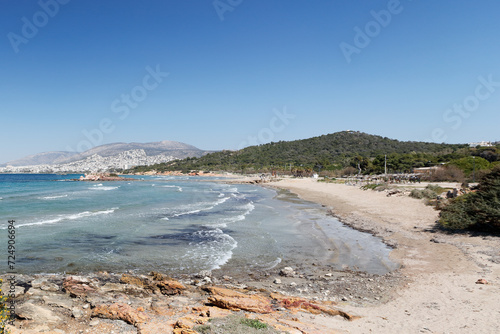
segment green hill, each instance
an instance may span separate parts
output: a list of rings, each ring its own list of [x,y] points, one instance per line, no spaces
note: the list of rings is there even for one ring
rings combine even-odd
[[[389,168],[393,171],[406,171],[412,168],[433,165],[441,162],[464,157],[470,155],[468,145],[464,144],[455,145],[408,141],[404,142],[384,137],[351,131],[344,131],[301,140],[273,142],[268,144],[248,147],[237,151],[230,151],[226,150],[209,154],[198,158],[189,158],[168,163],[145,167],[141,166],[134,168],[131,172],[142,172],[150,170],[166,171],[179,170],[185,171],[196,170],[255,171],[267,171],[271,169],[283,170],[292,168],[333,170],[348,167],[360,167],[364,173],[382,172],[386,154]]]

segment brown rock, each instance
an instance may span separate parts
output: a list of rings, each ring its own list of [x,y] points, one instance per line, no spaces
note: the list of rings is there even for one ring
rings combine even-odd
[[[142,288],[154,292],[159,291],[165,295],[173,295],[180,294],[182,290],[186,289],[184,285],[177,281],[165,279],[163,275],[153,272],[153,278],[161,278],[164,280],[158,281],[153,281],[146,277],[138,277],[126,274],[123,274],[120,280],[121,283],[123,283],[141,287]]]
[[[87,284],[80,280],[74,278],[73,276],[69,276],[64,280],[63,285],[63,290],[70,294],[71,297],[81,297],[87,295],[88,293],[95,292],[95,289],[91,287]]]
[[[181,328],[177,328],[173,330],[173,334],[198,334],[198,332],[191,329]]]
[[[233,313],[229,310],[217,307],[213,306],[215,307],[209,307],[207,311],[207,315],[211,318],[220,318],[228,316],[232,314]]]
[[[182,284],[174,280],[165,280],[163,281],[155,282],[157,287],[159,288],[162,294],[167,295],[172,295],[181,294],[182,291],[186,289],[186,287]]]
[[[174,326],[174,330],[173,333],[176,334],[195,334],[199,333],[195,331],[191,328],[193,328],[195,324],[191,319],[182,318],[178,320],[177,321]]]
[[[476,284],[489,284],[487,280],[483,279],[478,279],[476,282]]]
[[[178,319],[174,327],[175,328],[185,328],[189,329],[193,327],[193,323],[190,322],[183,319]]]
[[[163,318],[158,318],[154,317],[156,318],[152,318],[146,323],[139,324],[136,326],[139,334],[149,334],[168,333],[172,333],[174,328],[175,320],[167,320]]]
[[[98,305],[94,308],[92,313],[92,317],[97,317],[114,320],[122,320],[132,325],[136,325],[145,322],[150,318],[143,312],[135,309],[126,304],[122,304],[114,303],[110,305]]]
[[[311,302],[310,300],[302,299],[303,298],[286,297],[276,294],[271,294],[272,298],[279,302],[280,305],[285,308],[291,310],[296,309],[308,312],[312,314],[327,314],[333,316],[339,315],[343,317],[348,320],[354,320],[360,318],[359,316],[349,314],[341,310],[337,309],[333,309],[329,307]]]
[[[147,289],[151,289],[151,282],[148,278],[138,277],[127,274],[123,274],[119,281],[122,283],[129,284],[143,288]]]
[[[153,277],[151,278],[156,281],[158,281],[169,280],[170,278],[165,276],[160,273],[152,271],[148,274]]]
[[[270,300],[264,297],[257,295],[248,295],[225,288],[214,287],[207,288],[211,295],[208,299],[209,302],[219,307],[235,311],[242,310],[258,313],[272,313],[272,309]]]

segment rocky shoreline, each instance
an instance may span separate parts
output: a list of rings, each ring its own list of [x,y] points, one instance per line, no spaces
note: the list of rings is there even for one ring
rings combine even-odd
[[[498,327],[498,301],[491,297],[497,295],[500,282],[500,265],[498,249],[500,238],[492,236],[449,235],[433,229],[436,212],[419,201],[404,197],[391,197],[342,185],[322,185],[306,180],[298,181],[293,180],[271,186],[288,189],[309,200],[322,204],[347,225],[380,237],[389,245],[396,247],[390,256],[401,263],[401,268],[385,275],[375,275],[348,270],[339,271],[328,265],[312,263],[284,263],[270,270],[254,272],[244,272],[228,268],[190,275],[128,272],[124,273],[109,273],[103,272],[78,275],[16,275],[16,310],[18,315],[11,333],[177,333],[235,333],[236,331],[205,331],[204,327],[223,326],[232,318],[255,319],[270,325],[269,333],[355,333],[380,332],[389,333],[416,332],[493,333]],[[456,318],[457,314],[468,315]]]
[[[87,273],[16,275],[15,287],[16,318],[12,333],[180,333],[198,333],[193,329],[216,318],[228,319],[232,315],[259,320],[284,333],[336,333],[329,318],[333,317],[348,321],[355,321],[360,316],[343,310],[347,305],[362,307],[379,305],[393,299],[396,291],[409,280],[397,270],[384,275],[376,275],[347,269],[340,271],[331,266],[320,263],[295,263],[289,261],[269,270],[246,272],[233,268],[222,269],[190,275],[170,273],[140,273],[133,271],[122,273]],[[94,176],[88,176],[85,181],[93,181]]]
[[[314,270],[286,267],[243,277],[229,277],[221,270],[210,272],[206,271],[195,275],[181,275],[175,278],[153,272],[146,274],[129,273],[117,274],[103,272],[80,275],[50,274],[30,275],[17,275],[15,282],[16,321],[14,327],[9,327],[12,333],[176,333],[197,333],[193,328],[206,323],[213,318],[223,318],[233,314],[262,321],[282,332],[295,333],[334,333],[333,329],[316,318],[339,317],[348,321],[356,320],[359,316],[344,311],[343,306],[347,304],[368,306],[384,302],[390,299],[395,286],[399,286],[404,280],[397,271],[382,276],[350,271],[334,271],[318,266]]]

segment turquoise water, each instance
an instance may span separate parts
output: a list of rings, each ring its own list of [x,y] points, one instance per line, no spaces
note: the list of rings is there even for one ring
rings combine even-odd
[[[339,269],[347,266],[374,273],[384,273],[398,266],[387,259],[390,249],[373,236],[346,228],[335,219],[326,215],[320,206],[300,200],[292,195],[250,185],[230,185],[202,178],[154,176],[140,178],[136,181],[102,182],[73,182],[67,180],[80,175],[0,175],[0,240],[7,245],[7,230],[8,220],[14,219],[16,228],[16,271],[20,273],[87,272],[102,270],[120,272],[127,270],[195,273],[201,270],[236,268],[249,271],[270,269],[279,264],[307,261],[311,262],[334,263]],[[0,267],[2,271],[6,270],[7,251]]]

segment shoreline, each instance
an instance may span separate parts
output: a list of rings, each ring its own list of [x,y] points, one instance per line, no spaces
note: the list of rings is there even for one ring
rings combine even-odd
[[[409,281],[394,288],[395,298],[387,303],[368,307],[361,307],[349,305],[345,309],[361,314],[362,318],[357,320],[358,326],[335,321],[338,328],[351,333],[365,333],[369,331],[391,333],[405,332],[464,333],[474,332],[495,333],[500,325],[500,302],[497,297],[500,291],[500,237],[486,235],[452,234],[435,230],[435,224],[439,212],[426,205],[422,201],[405,196],[397,197],[389,197],[384,193],[368,190],[362,190],[357,187],[332,183],[319,183],[310,179],[287,179],[265,184],[266,187],[285,189],[297,194],[300,198],[321,204],[343,223],[355,229],[370,233],[383,239],[385,243],[393,247],[391,257],[403,265],[399,273]],[[475,284],[481,279],[490,284]],[[457,317],[458,313],[465,317]]]
[[[319,183],[311,179],[286,179],[267,183],[261,186],[290,191],[304,200],[320,204],[343,223],[355,229],[378,236],[387,244],[395,247],[389,256],[401,264],[401,268],[384,275],[376,275],[346,270],[335,270],[332,266],[302,263],[282,263],[272,269],[251,273],[234,271],[233,278],[224,268],[192,275],[173,275],[173,279],[187,288],[175,296],[154,292],[150,286],[178,285],[155,280],[158,276],[130,271],[121,275],[103,272],[86,274],[75,278],[77,288],[85,287],[83,296],[72,294],[67,282],[76,276],[57,274],[17,275],[16,294],[22,313],[11,333],[87,333],[108,333],[112,330],[125,333],[157,333],[157,328],[165,328],[164,333],[182,333],[174,330],[179,319],[187,319],[192,327],[209,319],[244,312],[244,316],[260,320],[292,333],[401,333],[405,332],[462,333],[478,332],[495,333],[500,324],[500,302],[496,301],[500,284],[500,237],[449,235],[432,229],[438,213],[421,201],[407,197],[387,197],[386,194],[341,184]],[[208,302],[215,298],[211,287],[220,287],[228,290],[224,294],[238,294],[239,306],[225,307]],[[268,313],[245,309],[243,304],[258,297],[262,303],[274,305]],[[118,307],[116,303],[132,307],[117,319],[109,309],[103,314],[95,314],[102,307]],[[281,298],[296,300],[292,305],[315,305],[311,310],[288,308],[288,304],[279,307]],[[147,320],[132,322],[129,317],[147,315]],[[476,284],[478,279],[483,279],[490,284]],[[94,290],[86,295],[87,286]],[[316,310],[328,308],[325,314]],[[123,275],[134,276],[123,280]]]

